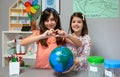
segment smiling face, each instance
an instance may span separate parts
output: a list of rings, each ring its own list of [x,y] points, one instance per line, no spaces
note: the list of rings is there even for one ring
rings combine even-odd
[[[71,24],[72,30],[75,32],[73,33],[80,32],[81,33],[83,26],[83,22],[81,18],[77,17],[73,17]]]
[[[40,32],[41,34],[45,32],[47,30],[52,29],[57,30],[55,29],[60,29],[61,31],[61,24],[59,16],[57,12],[55,12],[57,11],[51,8],[46,8],[41,14],[40,20],[39,23]]]
[[[56,22],[54,17],[52,13],[51,13],[49,18],[46,20],[45,20],[44,24],[46,28],[50,29],[54,29],[56,26]]]

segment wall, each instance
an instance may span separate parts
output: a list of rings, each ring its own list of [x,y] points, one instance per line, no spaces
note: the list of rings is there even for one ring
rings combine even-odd
[[[89,35],[91,36],[92,42],[92,46],[91,51],[92,55],[100,55],[106,58],[107,59],[111,58],[114,59],[120,59],[119,55],[120,53],[120,40],[119,42],[120,38],[120,17],[116,18],[91,18],[87,19],[88,26],[89,30]],[[9,17],[8,18],[9,10],[9,6],[10,6],[17,0],[1,0],[0,3],[0,32],[3,31],[9,30],[8,29],[8,25],[9,19],[8,21]],[[70,16],[72,13],[72,0],[60,0],[60,15],[63,28],[67,31],[69,23]],[[1,55],[2,53],[2,38],[0,38],[0,67],[1,69],[2,63],[1,64],[2,59]],[[0,36],[2,36],[2,33],[0,33]],[[119,6],[120,4],[120,0],[119,1]]]

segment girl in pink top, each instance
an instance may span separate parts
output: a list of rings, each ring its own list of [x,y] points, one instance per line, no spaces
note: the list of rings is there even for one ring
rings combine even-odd
[[[49,59],[49,55],[53,49],[60,45],[63,45],[64,43],[64,38],[62,37],[58,37],[60,36],[62,31],[61,28],[61,24],[60,20],[59,15],[56,10],[55,10],[52,8],[46,8],[41,14],[40,23],[39,21],[39,26],[40,30],[33,30],[33,34],[29,36],[26,38],[25,38],[21,41],[21,45],[27,45],[34,42],[37,42],[38,47],[37,45],[36,61],[35,67],[38,68],[50,68],[49,62],[48,57]]]

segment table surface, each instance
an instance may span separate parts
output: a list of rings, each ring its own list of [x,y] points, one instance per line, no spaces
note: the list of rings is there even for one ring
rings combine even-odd
[[[9,68],[3,68],[1,69],[0,70],[0,77],[83,77],[88,77],[88,72],[86,71],[75,72],[71,72],[67,74],[55,74],[53,70],[49,69],[42,69],[28,68],[21,68],[20,70],[20,74],[18,75],[12,75],[10,76],[9,73]]]

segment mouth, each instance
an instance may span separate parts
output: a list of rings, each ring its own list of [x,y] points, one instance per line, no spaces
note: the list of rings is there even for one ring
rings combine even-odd
[[[53,29],[53,26],[49,26],[48,29]]]
[[[73,28],[78,29],[81,27],[76,26]]]

